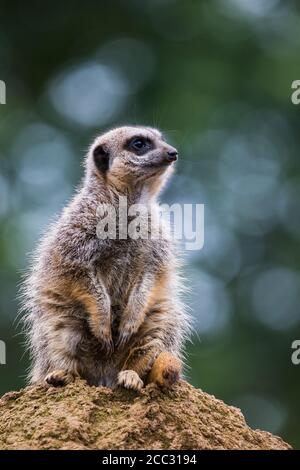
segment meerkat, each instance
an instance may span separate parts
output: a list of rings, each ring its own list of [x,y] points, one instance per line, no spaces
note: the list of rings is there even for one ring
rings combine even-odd
[[[23,305],[26,328],[32,360],[29,382],[33,384],[43,383],[54,386],[64,386],[78,377],[85,379],[89,385],[113,387],[120,386],[139,391],[146,383],[153,382],[161,386],[169,387],[179,380],[182,370],[184,342],[189,333],[190,321],[180,298],[181,285],[176,250],[171,236],[162,230],[156,239],[99,239],[96,232],[99,219],[98,207],[105,203],[117,208],[120,196],[126,197],[129,204],[142,203],[151,208],[152,220],[159,211],[157,196],[173,170],[174,163],[177,159],[177,150],[168,144],[158,130],[146,127],[127,126],[113,129],[96,138],[89,149],[84,161],[85,173],[81,187],[56,221],[50,227],[34,253],[30,272],[23,284]]]

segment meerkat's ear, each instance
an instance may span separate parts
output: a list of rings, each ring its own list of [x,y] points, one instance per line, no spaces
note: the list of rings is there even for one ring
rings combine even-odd
[[[98,170],[102,173],[108,172],[107,171],[109,167],[109,151],[103,145],[99,145],[94,148],[93,153],[94,162]]]

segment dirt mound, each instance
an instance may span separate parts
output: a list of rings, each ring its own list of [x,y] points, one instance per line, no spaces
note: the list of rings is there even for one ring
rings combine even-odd
[[[181,382],[171,391],[163,392],[153,385],[147,386],[141,394],[119,389],[115,391],[102,387],[89,387],[83,381],[79,380],[64,388],[28,387],[18,392],[9,392],[0,399],[0,449],[179,449],[289,449],[290,446],[270,433],[251,429],[246,425],[244,417],[238,409],[228,406],[214,397],[194,388],[186,382]]]

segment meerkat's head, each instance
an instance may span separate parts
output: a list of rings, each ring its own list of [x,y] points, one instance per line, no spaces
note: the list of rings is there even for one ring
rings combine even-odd
[[[87,176],[98,179],[105,184],[110,184],[119,189],[128,189],[133,190],[138,187],[144,187],[149,191],[149,195],[155,195],[172,172],[173,163],[177,160],[178,156],[177,150],[166,142],[161,134],[158,130],[147,127],[131,127],[127,126],[114,129],[96,138],[89,151],[87,159]]]

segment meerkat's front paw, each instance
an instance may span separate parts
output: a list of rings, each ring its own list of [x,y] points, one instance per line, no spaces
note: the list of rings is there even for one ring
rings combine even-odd
[[[102,326],[97,325],[97,329],[95,326],[92,330],[93,333],[101,345],[103,350],[108,354],[111,354],[114,350],[114,343],[112,337],[111,327],[106,325],[100,325]]]
[[[45,378],[45,382],[49,385],[51,385],[55,387],[64,386],[74,381],[75,379],[75,375],[64,370],[54,370],[54,371],[48,374]]]
[[[125,388],[134,390],[139,391],[143,388],[144,384],[140,377],[139,376],[135,371],[131,370],[123,370],[125,371],[121,371],[118,375],[118,385],[125,387]]]
[[[103,346],[103,348],[108,354],[112,354],[114,350],[114,344],[111,333],[111,330],[107,331],[108,330],[100,330],[98,338]]]

